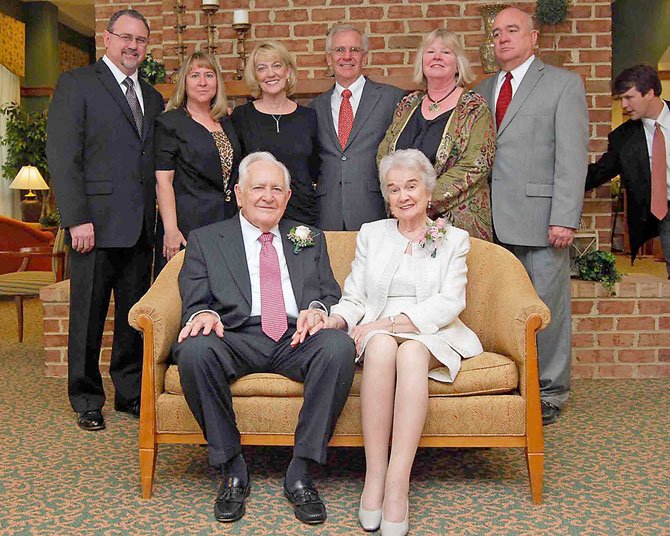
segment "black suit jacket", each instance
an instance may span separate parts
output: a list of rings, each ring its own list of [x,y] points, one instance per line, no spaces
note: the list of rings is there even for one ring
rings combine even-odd
[[[153,156],[154,119],[163,110],[163,98],[153,87],[140,80],[144,110],[143,133],[138,134],[131,111],[122,89],[105,63],[101,59],[95,64],[61,74],[49,111],[47,127],[47,151],[52,185],[64,227],[91,222],[94,226],[96,247],[132,247],[137,241],[144,225],[151,240],[155,221],[155,181]]]
[[[203,227],[192,232],[189,236],[184,263],[179,275],[179,284],[182,302],[182,325],[194,312],[210,309],[218,313],[226,329],[237,329],[250,318],[251,304],[251,286],[239,216],[228,220]],[[293,220],[283,219],[279,225],[283,247],[293,291],[299,311],[306,309],[313,300],[321,301],[328,309],[338,301],[341,295],[340,288],[333,276],[323,234],[319,229],[311,228],[316,245],[304,248],[295,255],[293,251],[294,245],[287,238],[290,229],[301,224]]]
[[[627,218],[632,260],[634,260],[640,247],[648,240],[659,235],[658,221],[650,212],[651,196],[651,176],[649,155],[642,120],[628,120],[608,135],[608,149],[597,162],[589,165],[586,181],[586,191],[594,188],[619,175],[627,195]]]

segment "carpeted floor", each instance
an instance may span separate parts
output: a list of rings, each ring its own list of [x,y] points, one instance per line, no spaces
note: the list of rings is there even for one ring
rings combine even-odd
[[[0,498],[0,534],[117,535],[194,535],[218,533],[253,535],[339,535],[362,534],[356,516],[364,465],[363,449],[332,449],[327,468],[322,471],[317,484],[328,507],[329,518],[325,526],[307,527],[296,520],[281,492],[281,480],[291,452],[285,448],[244,448],[253,478],[246,516],[234,525],[222,525],[213,520],[212,503],[219,483],[207,463],[205,448],[194,446],[162,446],[158,458],[153,500],[140,500],[136,420],[105,408],[108,430],[91,434],[79,430],[67,401],[65,380],[45,379],[42,373],[43,354],[39,344],[0,343]],[[670,406],[670,380],[577,380],[571,402],[558,424],[545,428],[545,453],[544,504],[535,507],[531,502],[523,452],[515,449],[421,449],[417,457],[411,489],[411,535],[655,535],[670,534],[670,441],[667,410]]]

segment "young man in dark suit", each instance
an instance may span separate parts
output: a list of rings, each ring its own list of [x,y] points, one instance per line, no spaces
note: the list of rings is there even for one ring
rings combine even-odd
[[[64,228],[68,229],[70,244],[70,312],[68,346],[68,393],[73,408],[78,414],[78,424],[84,431],[104,430],[105,422],[101,410],[106,400],[98,364],[105,319],[112,291],[115,303],[114,335],[110,371],[115,388],[115,409],[139,417],[142,349],[140,335],[128,325],[128,310],[146,291],[150,282],[150,264],[155,214],[155,185],[153,155],[153,119],[164,109],[161,95],[137,76],[137,69],[145,57],[149,35],[149,26],[143,15],[135,10],[120,10],[111,17],[103,36],[106,53],[96,64],[62,74],[59,80],[49,112],[47,131],[47,153],[53,187]]]
[[[179,280],[184,324],[174,348],[185,399],[207,438],[210,463],[221,469],[223,480],[214,505],[216,520],[223,522],[237,521],[245,514],[245,501],[250,489],[248,469],[241,453],[240,434],[236,426],[230,384],[241,377],[254,372],[273,372],[304,383],[304,400],[295,432],[293,456],[284,481],[284,493],[293,505],[297,519],[309,524],[322,523],[326,518],[326,509],[315,488],[310,474],[312,466],[325,463],[328,443],[348,395],[353,378],[355,351],[353,341],[344,331],[325,329],[311,335],[340,297],[340,289],[333,276],[323,235],[320,231],[282,218],[291,194],[289,171],[268,152],[250,153],[241,161],[235,193],[241,211],[238,216],[191,232]]]
[[[317,112],[321,167],[317,183],[318,226],[325,230],[360,230],[361,224],[386,218],[385,204],[380,189],[376,159],[378,147],[392,121],[394,110],[406,92],[393,86],[377,83],[363,76],[363,69],[367,61],[368,47],[368,38],[355,27],[348,24],[336,24],[329,30],[326,40],[326,59],[334,74],[336,83],[332,89],[316,97],[309,105]]]
[[[670,220],[668,216],[668,188],[670,178],[668,150],[670,146],[670,103],[661,99],[662,86],[657,71],[649,65],[636,65],[622,71],[613,82],[613,96],[621,99],[623,112],[631,118],[608,135],[608,150],[594,163],[589,165],[585,189],[590,190],[619,175],[627,195],[627,218],[632,260],[634,260],[640,247],[649,239],[659,236],[666,263],[667,272],[670,280]]]

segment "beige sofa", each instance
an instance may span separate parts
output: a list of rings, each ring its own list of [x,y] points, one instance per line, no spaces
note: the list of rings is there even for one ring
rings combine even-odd
[[[467,307],[460,318],[479,335],[485,350],[483,354],[463,361],[462,369],[453,385],[430,381],[429,409],[420,445],[428,447],[516,447],[525,449],[533,502],[541,503],[543,464],[543,442],[535,334],[549,322],[549,311],[537,296],[521,264],[504,248],[472,238],[468,259]],[[181,315],[177,278],[183,259],[183,252],[168,264],[149,291],[132,309],[129,316],[130,323],[144,334],[144,352],[140,425],[140,465],[142,492],[144,499],[151,496],[158,445],[164,443],[205,443],[204,438],[184,399],[176,366],[168,363],[169,350],[179,331]],[[237,422],[245,445],[291,445],[298,414],[302,403],[302,384],[268,373],[248,375],[232,385]],[[360,371],[357,370],[349,398],[340,417],[331,442],[332,446],[362,446],[360,418]],[[342,284],[349,271],[355,250],[355,232],[325,232],[335,278]]]

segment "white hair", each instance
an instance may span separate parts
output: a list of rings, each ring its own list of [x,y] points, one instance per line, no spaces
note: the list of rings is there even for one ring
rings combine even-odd
[[[388,189],[387,176],[390,171],[394,169],[401,169],[416,172],[423,182],[428,192],[431,194],[435,188],[437,175],[429,159],[420,151],[416,149],[404,149],[390,153],[383,157],[379,165],[379,173],[381,192],[386,202],[388,203]]]
[[[240,189],[244,189],[244,185],[249,173],[249,166],[254,163],[260,161],[272,162],[283,172],[286,191],[290,189],[291,179],[290,174],[286,166],[275,158],[271,153],[264,151],[260,151],[251,153],[242,159],[239,166],[239,172],[238,185]]]
[[[352,31],[360,34],[362,47],[364,52],[368,52],[368,40],[367,35],[358,28],[350,24],[346,23],[337,23],[330,28],[327,33],[325,46],[326,52],[332,52],[332,45],[333,39],[335,35],[341,32],[348,31]]]

